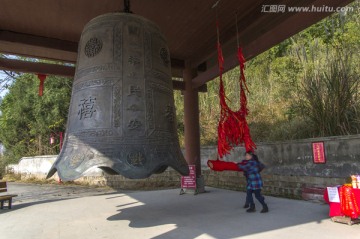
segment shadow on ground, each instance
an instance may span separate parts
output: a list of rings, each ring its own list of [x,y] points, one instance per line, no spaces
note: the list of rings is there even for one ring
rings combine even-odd
[[[245,200],[245,193],[213,188],[208,188],[209,193],[200,194],[195,196],[191,194],[179,195],[179,190],[174,189],[170,190],[120,192],[97,188],[37,185],[22,185],[10,184],[11,193],[16,193],[20,194],[13,210],[0,210],[0,238],[24,239],[32,238],[41,239],[56,238],[60,239],[77,238],[97,239],[102,238],[169,239],[173,238],[180,239],[203,238],[210,239],[217,238],[221,239],[234,238],[268,239],[279,238],[293,239],[314,238],[329,239],[334,238],[351,239],[358,233],[359,226],[349,226],[330,222],[328,216],[328,205],[280,198],[266,197],[266,201],[270,208],[270,212],[266,214],[260,214],[261,207],[257,208],[257,213],[248,214],[242,207]]]
[[[75,199],[82,197],[84,196],[70,196],[66,198],[52,199],[43,200],[26,202],[16,202],[16,204],[13,204],[13,205],[11,209],[8,209],[8,207],[7,203],[5,203],[4,207],[5,208],[0,210],[0,214],[2,214],[12,212],[23,209],[27,207],[38,205],[40,204],[53,203],[55,202],[68,200]],[[125,196],[126,195],[122,195],[118,196],[117,194],[120,192],[112,192],[108,193],[105,193],[93,195],[94,196],[114,195],[116,195],[117,196],[111,197],[109,199],[113,198],[117,198]]]
[[[8,209],[7,202],[5,204],[4,209],[0,210],[0,214],[2,214],[32,206],[49,203],[79,198],[89,196],[114,195],[114,197],[122,197],[117,194],[120,192],[105,188],[98,188],[75,185],[51,184],[36,184],[26,183],[8,182],[8,192],[11,194],[15,194],[19,196],[13,198],[13,202],[12,209]]]
[[[181,196],[177,195],[175,190],[167,191],[158,191],[143,193],[131,193],[127,195],[142,204],[135,206],[122,204],[117,206],[120,208],[116,214],[108,218],[109,221],[114,221],[123,220],[130,221],[129,226],[133,228],[147,228],[167,224],[175,224],[175,229],[153,238],[196,238],[204,234],[216,238],[231,238],[240,237],[252,234],[267,232],[313,222],[321,224],[323,220],[328,218],[328,206],[296,200],[268,197],[266,199],[271,211],[266,214],[259,214],[260,208],[254,213],[246,213],[242,206],[245,199],[245,194],[240,192],[227,191],[213,188],[208,193],[195,196],[187,194]]]

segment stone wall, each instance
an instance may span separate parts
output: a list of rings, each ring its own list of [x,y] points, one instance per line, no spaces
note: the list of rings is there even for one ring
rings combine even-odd
[[[164,172],[165,173],[159,174],[155,174],[145,179],[128,179],[120,175],[110,175],[104,174],[100,176],[85,176],[75,181],[85,183],[91,185],[107,186],[113,188],[117,189],[132,190],[140,190],[138,189],[145,190],[157,189],[172,188],[180,188],[180,176],[175,170],[169,169]]]
[[[163,174],[155,174],[146,179],[128,179],[120,175],[108,175],[98,168],[91,168],[84,173],[84,176],[74,181],[76,182],[89,185],[100,186],[106,186],[118,189],[125,189],[129,190],[140,189],[145,190],[167,188],[180,188],[180,177],[178,173],[171,169],[166,170]],[[7,173],[21,174],[21,179],[27,180],[25,179],[35,178],[41,180],[45,180],[46,176],[56,159],[57,155],[47,155],[45,156],[24,157],[20,159],[19,164],[14,164],[8,165],[6,169]],[[59,179],[58,175],[56,172],[55,175],[50,179],[58,181]]]
[[[305,193],[304,188],[311,189],[306,192],[316,191],[315,188],[321,188],[345,183],[351,174],[360,174],[360,135],[353,135],[355,136],[319,138],[284,142],[258,144],[257,153],[261,161],[268,166],[262,173],[264,181],[264,193],[269,195],[282,196],[292,198],[307,198],[318,197],[309,193]],[[101,170],[95,168],[88,171],[85,176],[77,180],[86,184],[107,186],[122,189],[145,189],[168,188],[176,188],[180,186],[180,177],[178,173],[171,169],[166,170],[163,174],[154,175],[147,179],[135,180],[127,179],[121,176],[113,176],[104,174]],[[201,157],[203,173],[206,185],[233,190],[245,190],[246,183],[242,173],[229,171],[221,172],[210,171],[206,165],[207,159],[216,159],[216,147],[210,146],[201,148]],[[56,156],[41,156],[30,158],[22,158],[19,164],[13,166],[15,170],[25,176],[44,178],[55,160]],[[311,142],[324,141],[326,152],[326,164],[313,164]],[[244,158],[244,147],[238,147],[223,160],[239,162]]]
[[[270,195],[294,198],[315,199],[319,200],[322,196],[317,192],[321,192],[317,189],[329,186],[340,185],[349,182],[349,178],[351,174],[360,174],[360,135],[353,135],[351,136],[331,137],[270,143],[258,143],[256,152],[261,160],[267,167],[262,174],[264,182],[264,193]],[[201,147],[202,165],[205,181],[207,186],[223,188],[233,190],[245,190],[246,183],[244,178],[240,172],[217,172],[209,171],[206,165],[207,159],[216,159],[216,147]],[[314,164],[312,153],[312,142],[317,142],[322,140],[325,146],[326,164]],[[238,147],[223,160],[239,162],[243,159],[245,151],[243,147]]]
[[[256,152],[261,160],[267,167],[262,174],[264,182],[264,193],[269,195],[282,196],[293,198],[319,199],[319,195],[316,195],[315,189],[329,186],[340,185],[349,182],[349,178],[351,174],[360,174],[360,135],[352,135],[354,136],[330,137],[271,143],[259,143]],[[242,173],[234,172],[214,172],[206,170],[204,173],[206,185],[234,190],[245,190],[245,181]],[[312,142],[317,142],[322,140],[325,146],[326,160],[326,164],[314,164],[312,153]],[[223,160],[239,162],[243,159],[245,151],[243,147],[238,147]],[[202,166],[209,159],[216,159],[216,149],[213,147],[202,147],[202,154],[207,156],[207,158],[202,157]]]
[[[341,178],[348,177],[352,174],[358,174],[360,171],[360,135],[352,135],[354,136],[334,137],[308,139],[293,141],[270,143],[258,143],[256,152],[260,160],[267,165],[266,172],[270,174],[293,176],[307,176],[331,178],[336,177]],[[312,154],[312,142],[317,142],[322,140],[325,144],[326,158],[326,164],[314,164]],[[208,158],[216,159],[216,149],[213,147],[203,147],[201,152],[202,154],[202,165],[206,167],[206,162]],[[224,160],[229,161],[241,161],[245,152],[243,147],[238,147]]]
[[[329,186],[344,184],[348,178],[330,178],[306,176],[296,176],[282,175],[270,174],[263,172],[262,177],[264,182],[263,193],[268,195],[299,199],[313,199],[320,200],[319,195],[311,191],[308,193],[304,193],[304,188],[310,189],[323,188]],[[214,187],[240,191],[246,191],[246,182],[244,177],[241,172],[233,172],[229,171],[225,172],[216,172],[208,170],[203,171],[205,179],[206,185]]]
[[[36,177],[34,178],[44,179],[47,177],[46,176],[54,162],[57,156],[55,155],[45,155],[43,156],[29,157],[25,157],[21,158],[18,164],[12,164],[7,166],[6,171],[7,172],[11,172],[17,174],[21,174],[23,178]]]

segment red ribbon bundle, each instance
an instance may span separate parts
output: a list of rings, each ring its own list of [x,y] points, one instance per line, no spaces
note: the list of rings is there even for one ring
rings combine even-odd
[[[240,86],[240,109],[237,111],[232,111],[226,102],[226,98],[223,80],[224,63],[224,59],[221,46],[219,39],[219,26],[217,21],[217,29],[218,39],[217,44],[218,60],[220,84],[219,88],[220,108],[221,106],[220,117],[218,127],[218,156],[217,160],[208,160],[208,165],[212,170],[219,171],[227,170],[236,171],[241,171],[239,168],[237,163],[231,162],[227,162],[219,160],[229,153],[236,145],[244,144],[247,152],[252,151],[253,152],[256,147],[255,143],[252,141],[249,128],[245,117],[248,115],[246,91],[248,92],[248,90],[244,73],[245,65],[245,59],[242,52],[242,48],[238,46],[237,57],[239,62],[240,72],[239,82]]]
[[[247,99],[245,90],[249,91],[248,90],[244,73],[245,63],[245,59],[243,55],[242,50],[239,46],[237,56],[239,62],[240,72],[239,82],[240,84],[240,109],[237,111],[232,111],[229,107],[226,102],[226,98],[223,81],[222,77],[224,69],[224,60],[220,43],[218,42],[217,46],[218,54],[218,60],[220,75],[220,81],[219,94],[221,110],[220,114],[220,118],[218,128],[218,154],[220,159],[227,154],[229,154],[233,147],[237,145],[244,144],[247,151],[253,151],[256,147],[255,143],[252,141],[249,128],[246,120],[246,116],[248,115],[247,103]]]

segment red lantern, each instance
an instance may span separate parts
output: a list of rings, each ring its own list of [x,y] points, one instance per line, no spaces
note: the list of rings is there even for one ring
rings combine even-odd
[[[59,135],[60,137],[60,151],[62,149],[63,139],[63,132],[58,133],[61,135]]]
[[[44,82],[47,76],[43,74],[39,74],[37,75],[39,80],[40,80],[39,89],[39,96],[42,96],[43,94]]]

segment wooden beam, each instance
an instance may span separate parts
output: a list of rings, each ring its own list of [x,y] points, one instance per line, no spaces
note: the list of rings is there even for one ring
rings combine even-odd
[[[332,13],[325,12],[317,12],[315,13],[298,13],[293,15],[256,39],[248,42],[247,44],[243,45],[243,52],[247,61],[270,48],[304,29],[321,20]],[[214,56],[207,62],[213,62],[212,66],[207,69],[204,73],[201,73],[193,79],[193,87],[197,88],[215,78],[219,75],[219,70],[217,65],[216,56]],[[225,44],[224,45],[223,50],[225,62],[224,63],[224,70],[225,72],[232,69],[238,65],[237,56],[235,50],[231,51],[231,49],[236,49],[236,39],[233,39]],[[313,2],[315,6],[320,6],[329,4],[327,0],[318,0]],[[345,0],[332,5],[339,6],[344,6],[353,1],[354,0]]]
[[[0,69],[3,70],[13,71],[18,72],[33,73],[38,74],[55,75],[67,77],[73,77],[75,73],[75,67],[71,66],[64,65],[52,64],[37,62],[25,61],[13,59],[10,59],[0,58]]]
[[[178,90],[182,90],[181,91],[185,90],[185,82],[177,80],[173,80],[173,89],[176,90],[174,89]]]
[[[171,58],[171,71],[172,77],[177,78],[183,77],[182,76],[182,72],[185,66],[185,64],[184,60],[177,59],[175,58]]]
[[[74,42],[38,36],[8,31],[0,30],[0,52],[11,54],[18,55],[35,58],[46,59],[65,62],[75,63],[77,59],[78,42]],[[180,59],[171,58],[171,65],[173,69],[184,69],[185,65],[184,61]]]
[[[184,61],[179,59],[171,58],[171,67],[173,68],[180,69],[184,69],[185,65],[185,62]]]
[[[64,62],[75,63],[77,58],[77,47],[78,43],[51,38],[44,37],[27,34],[20,33],[8,31],[0,30],[0,52],[7,54],[17,55],[34,58],[45,59]]]
[[[28,45],[36,46],[50,49],[54,49],[71,52],[77,52],[78,44],[77,42],[74,42],[62,40],[51,38],[43,37],[27,34],[14,32],[10,31],[0,30],[0,41],[4,41],[9,42],[21,44]]]
[[[71,66],[55,64],[44,63],[38,62],[25,61],[14,59],[0,58],[0,69],[5,70],[17,72],[31,73],[36,74],[55,75],[73,78],[75,74],[75,67]],[[185,90],[185,82],[181,81],[173,80],[173,86],[174,90]],[[199,92],[206,92],[207,90],[206,84],[199,88]]]
[[[173,89],[178,90],[184,91],[185,89],[185,82],[183,81],[175,80],[171,81],[173,82]],[[205,84],[203,85],[198,88],[197,89],[198,92],[207,92],[207,85]]]

